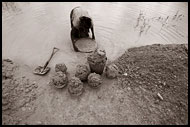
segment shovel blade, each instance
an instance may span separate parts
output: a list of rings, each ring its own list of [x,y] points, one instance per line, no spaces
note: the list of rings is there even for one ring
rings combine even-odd
[[[43,75],[47,74],[50,70],[50,67],[46,67],[44,70],[44,67],[40,66],[38,66],[34,71],[33,73],[37,75]]]

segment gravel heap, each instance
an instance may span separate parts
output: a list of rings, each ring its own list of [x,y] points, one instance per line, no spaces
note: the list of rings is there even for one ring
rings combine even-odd
[[[118,78],[118,84],[125,90],[129,89],[127,88],[133,89],[133,96],[130,97],[133,101],[143,113],[147,120],[151,120],[154,122],[151,118],[157,119],[155,124],[160,124],[167,125],[171,124],[175,125],[184,124],[188,124],[188,51],[187,44],[168,44],[164,45],[160,44],[152,44],[154,45],[143,46],[139,47],[131,48],[115,61],[115,63],[123,74],[127,73],[127,76],[122,76]],[[137,89],[142,89],[138,92]],[[146,124],[151,124],[150,122]]]
[[[19,66],[18,66],[10,60],[8,59],[4,59],[2,62],[2,108],[2,124],[5,125],[14,125],[18,124],[27,117],[31,115],[31,114],[35,112],[34,100],[36,100],[37,96],[37,91],[38,85],[34,82],[32,82],[27,78],[25,76],[21,77],[16,77],[19,76],[15,73],[19,70]]]

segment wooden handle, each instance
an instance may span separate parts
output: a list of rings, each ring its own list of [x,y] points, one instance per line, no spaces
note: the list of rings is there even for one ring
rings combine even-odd
[[[54,47],[51,55],[47,62],[45,64],[42,71],[46,68],[54,54],[59,50],[58,48]],[[56,49],[57,49],[57,51],[53,51]]]

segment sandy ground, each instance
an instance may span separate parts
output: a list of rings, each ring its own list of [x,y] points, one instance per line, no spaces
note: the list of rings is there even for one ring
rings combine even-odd
[[[85,92],[79,97],[71,97],[66,86],[64,89],[57,89],[49,85],[50,77],[55,73],[53,69],[45,76],[37,76],[32,73],[32,68],[24,64],[18,64],[13,61],[3,59],[2,64],[3,83],[2,90],[2,117],[3,124],[65,124],[163,124],[188,124],[188,57],[187,50],[188,52],[187,44],[163,45],[157,44],[129,49],[125,53],[114,62],[119,68],[122,73],[127,73],[127,76],[120,76],[116,79],[108,79],[102,74],[103,84],[99,89],[94,89],[90,87],[85,82]],[[158,96],[159,93],[161,97]]]

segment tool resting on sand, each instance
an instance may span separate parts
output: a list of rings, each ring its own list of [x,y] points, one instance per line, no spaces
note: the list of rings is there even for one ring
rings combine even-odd
[[[42,66],[38,66],[34,71],[33,73],[39,75],[44,75],[50,71],[50,67],[47,67],[47,66],[49,63],[54,54],[59,50],[58,48],[54,47],[52,53],[50,57],[43,67]]]

